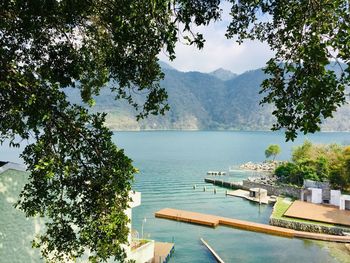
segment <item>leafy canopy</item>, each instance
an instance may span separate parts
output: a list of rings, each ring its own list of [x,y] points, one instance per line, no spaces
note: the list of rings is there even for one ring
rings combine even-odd
[[[345,190],[348,190],[350,185],[350,161],[349,146],[345,147],[337,144],[320,145],[314,144],[306,140],[303,144],[293,149],[292,156],[292,162],[285,163],[276,168],[275,173],[281,182],[294,184],[301,186],[304,179],[309,179],[317,181],[329,181],[334,188]]]
[[[86,109],[69,103],[63,89],[69,86],[79,89],[84,102],[93,105],[93,95],[97,95],[107,82],[113,83],[112,88],[116,99],[124,98],[137,109],[139,118],[152,114],[164,113],[168,108],[165,91],[158,84],[163,75],[157,62],[157,55],[163,50],[171,59],[175,58],[174,46],[180,37],[202,49],[205,40],[201,34],[192,31],[193,25],[200,26],[220,18],[219,0],[174,0],[170,1],[82,0],[2,0],[0,7],[0,141],[9,140],[12,146],[18,146],[18,141],[32,139],[21,155],[32,173],[17,205],[29,216],[39,215],[47,217],[46,230],[37,238],[35,245],[40,246],[44,257],[52,261],[63,261],[80,257],[84,251],[90,250],[90,261],[104,261],[111,257],[121,261],[126,257],[119,244],[126,242],[127,219],[123,212],[129,200],[128,193],[135,170],[130,159],[111,142],[112,133],[103,126],[105,114],[91,114]],[[338,76],[332,68],[328,69],[329,59],[334,58],[349,64],[349,7],[347,1],[332,0],[320,1],[283,0],[265,1],[246,0],[242,1],[232,1],[232,22],[228,28],[227,37],[238,36],[238,42],[248,39],[266,40],[277,55],[267,63],[266,72],[271,76],[263,84],[263,92],[266,96],[263,102],[275,103],[277,122],[273,129],[286,128],[287,139],[294,139],[299,129],[305,133],[317,131],[323,118],[331,117],[333,112],[345,101],[344,87],[349,83],[349,68],[342,69]],[[133,96],[135,92],[144,94],[145,100],[140,104],[135,102]]]
[[[69,103],[64,92],[65,87],[73,87],[80,90],[83,101],[90,105],[94,104],[93,95],[98,95],[101,88],[109,83],[116,99],[123,98],[136,108],[138,119],[151,114],[161,114],[168,109],[165,90],[159,86],[159,80],[163,77],[156,56],[163,50],[173,60],[175,44],[178,38],[178,24],[182,23],[189,42],[202,48],[204,40],[202,36],[190,30],[192,24],[205,25],[219,17],[218,1],[170,1],[52,0],[2,0],[0,7],[0,142],[8,140],[11,146],[18,146],[22,140],[27,140],[28,144],[21,155],[30,172],[29,181],[24,187],[17,205],[28,216],[46,216],[46,229],[34,240],[33,245],[41,248],[42,255],[49,261],[64,262],[78,258],[88,251],[90,262],[100,262],[112,258],[124,262],[125,254],[120,244],[127,243],[128,219],[123,212],[128,206],[131,184],[135,170],[131,161],[112,141],[112,133],[104,126],[105,114],[92,114],[85,108]],[[135,103],[133,93],[143,93],[145,100],[141,103]]]
[[[278,121],[273,126],[273,130],[285,129],[287,141],[295,139],[299,130],[306,133],[319,131],[322,120],[331,117],[338,107],[346,102],[345,87],[350,84],[350,36],[349,32],[350,24],[350,11],[349,2],[344,0],[326,0],[322,1],[296,0],[265,0],[261,1],[249,0],[231,1],[233,5],[231,11],[232,21],[228,28],[227,37],[232,38],[238,36],[238,42],[242,42],[246,39],[266,41],[275,53],[275,57],[268,61],[265,71],[270,76],[262,84],[262,92],[265,96],[261,103],[272,103],[277,107],[273,113]]]

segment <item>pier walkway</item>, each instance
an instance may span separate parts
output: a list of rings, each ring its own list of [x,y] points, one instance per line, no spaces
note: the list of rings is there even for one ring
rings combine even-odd
[[[248,188],[244,187],[242,182],[231,182],[225,181],[221,179],[218,179],[206,178],[203,180],[207,183],[209,183],[220,186],[232,189],[240,189],[249,190]]]
[[[173,243],[159,242],[155,242],[154,255],[152,262],[153,263],[164,263],[168,262],[175,249],[175,245]]]
[[[215,227],[221,225],[238,228],[245,230],[259,232],[274,235],[282,236],[292,238],[296,237],[299,238],[303,238],[319,240],[335,242],[339,242],[350,243],[350,236],[339,236],[299,231],[286,228],[279,227],[263,224],[223,217],[199,213],[187,211],[168,208],[165,208],[155,213],[156,217],[191,223],[208,226]]]

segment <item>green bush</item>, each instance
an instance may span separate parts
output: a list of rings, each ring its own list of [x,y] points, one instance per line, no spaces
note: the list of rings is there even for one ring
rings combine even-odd
[[[343,189],[345,184],[346,185],[347,185],[347,181],[340,169],[336,169],[338,170],[332,170],[329,176],[329,180],[331,184],[334,188],[341,189]]]
[[[289,175],[293,173],[299,168],[293,163],[288,162],[288,163],[283,164],[277,167],[275,171],[275,175],[279,178],[285,178],[291,176]]]
[[[315,145],[308,141],[307,141],[302,145],[294,148],[292,155],[292,162],[285,163],[276,168],[275,175],[278,177],[280,182],[302,186],[304,178],[316,181],[329,181],[334,189],[336,188],[344,190],[348,190],[350,185],[350,146],[344,147],[336,144],[322,145]]]
[[[289,162],[284,164],[283,164],[276,168],[275,173],[277,177],[278,177],[280,182],[284,183],[288,183],[301,186],[303,183],[303,173],[297,165],[293,163]]]

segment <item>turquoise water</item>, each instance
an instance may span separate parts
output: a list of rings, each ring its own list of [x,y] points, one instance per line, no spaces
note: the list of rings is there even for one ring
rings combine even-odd
[[[133,210],[133,226],[141,234],[142,219],[146,218],[144,225],[144,236],[161,241],[176,242],[176,251],[171,262],[215,262],[199,240],[202,236],[212,246],[225,262],[337,262],[329,254],[327,250],[308,240],[290,239],[234,229],[221,226],[215,229],[173,221],[155,218],[154,213],[163,208],[167,207],[219,215],[263,223],[267,223],[272,210],[271,206],[265,205],[261,206],[239,198],[225,196],[225,189],[219,188],[215,196],[213,192],[214,186],[203,182],[207,170],[227,170],[229,166],[236,165],[249,161],[264,161],[264,151],[269,144],[276,143],[281,145],[283,151],[278,159],[289,159],[292,147],[301,143],[306,139],[319,143],[326,143],[335,142],[343,144],[350,144],[350,133],[322,133],[312,136],[298,138],[295,143],[285,143],[283,133],[259,132],[122,132],[115,135],[117,144],[125,149],[141,172],[137,175],[134,188],[142,193],[142,205]],[[250,175],[250,173],[232,173],[233,180],[240,180]],[[208,191],[203,192],[204,185]],[[198,187],[193,190],[194,183]]]
[[[221,226],[215,229],[173,221],[155,218],[154,213],[163,208],[167,207],[219,215],[263,223],[267,223],[272,210],[272,206],[264,205],[260,206],[239,198],[225,196],[225,189],[217,188],[217,195],[213,194],[213,185],[203,183],[207,170],[227,170],[229,166],[236,165],[249,161],[264,161],[264,151],[269,144],[276,143],[281,145],[282,152],[278,159],[289,159],[292,147],[302,143],[307,137],[299,137],[295,143],[284,143],[283,133],[259,132],[197,132],[162,131],[158,132],[118,132],[113,136],[118,146],[124,148],[127,154],[134,160],[134,165],[141,171],[135,178],[134,188],[142,193],[142,206],[133,209],[133,226],[141,235],[142,221],[146,218],[144,225],[144,237],[160,241],[175,242],[176,251],[170,262],[215,262],[199,240],[202,236],[215,249],[225,262],[337,262],[329,253],[326,246],[320,246],[311,241],[298,239],[290,239],[234,229]],[[12,208],[4,201],[7,197],[1,194],[0,207],[2,222],[0,226],[0,262],[25,262],[20,259],[27,258],[29,262],[38,262],[36,255],[29,257],[28,247],[24,243],[29,240],[28,236],[35,231],[26,228],[35,226],[24,219],[19,219],[14,222],[6,222],[5,212]],[[319,143],[328,143],[335,142],[343,144],[350,144],[350,133],[321,133],[308,137],[311,141]],[[3,145],[0,149],[0,159],[15,161],[19,162],[17,149],[10,150]],[[248,172],[237,172],[230,175],[230,180],[239,180],[252,175]],[[0,178],[0,182],[5,183],[7,179]],[[203,192],[204,185],[208,191]],[[198,187],[193,190],[194,183]],[[18,212],[15,216],[23,216]]]

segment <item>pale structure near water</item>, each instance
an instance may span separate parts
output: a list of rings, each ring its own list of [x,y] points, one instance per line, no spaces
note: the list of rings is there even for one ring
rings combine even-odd
[[[130,259],[135,260],[136,263],[142,263],[149,262],[153,259],[154,255],[155,244],[154,240],[147,240],[147,242],[135,248],[133,248],[133,243],[137,242],[139,240],[134,240],[132,239],[131,230],[132,208],[136,207],[141,205],[141,193],[139,192],[131,191],[130,196],[132,200],[129,204],[129,208],[124,212],[128,216],[129,220],[128,226],[130,231],[129,230],[128,241],[129,246],[124,246],[124,248],[127,254],[127,258]]]
[[[309,180],[304,180],[303,188],[301,191],[301,197],[300,197],[302,201],[310,202],[316,204],[328,204],[339,207],[340,210],[350,210],[350,195],[342,195],[340,190],[336,190],[330,189],[330,186],[328,182],[320,182]]]
[[[11,222],[11,224],[6,227],[14,230],[11,230],[17,235],[23,235],[25,232],[27,236],[23,236],[23,243],[16,246],[16,254],[6,256],[14,259],[9,261],[0,260],[0,262],[25,262],[24,257],[27,253],[31,255],[27,260],[35,262],[35,258],[38,258],[38,250],[30,249],[30,240],[37,234],[39,234],[44,222],[37,217],[29,220],[24,218],[22,214],[13,208],[13,212],[3,211],[2,218],[2,222]],[[139,242],[140,240],[136,239],[132,240],[131,230],[132,208],[139,206],[141,203],[141,193],[139,192],[132,191],[129,193],[132,200],[129,204],[129,208],[124,211],[130,220],[128,224],[129,229],[130,229],[128,237],[128,245],[123,246],[127,254],[128,259],[132,259],[136,261],[136,263],[143,263],[152,261],[154,254],[155,242],[152,240],[147,240],[147,242]],[[18,194],[14,189],[20,190],[19,189],[17,180],[27,178],[28,174],[24,165],[10,162],[0,162],[0,176],[3,176],[3,173],[10,171],[16,171],[20,174],[11,176],[5,175],[10,178],[6,180],[7,185],[0,181],[0,194],[7,196],[5,201],[4,199],[2,205],[3,207],[5,203],[14,203]],[[90,252],[86,252],[82,258],[82,262],[86,262]],[[77,262],[67,257],[63,261],[69,263]],[[8,237],[5,242],[13,242],[12,238]],[[12,222],[16,222],[18,225],[12,227]],[[142,244],[138,246],[132,246],[136,243]],[[14,246],[17,244],[13,243],[10,245]],[[0,235],[2,230],[4,229],[0,229]],[[19,259],[14,258],[19,256]]]

